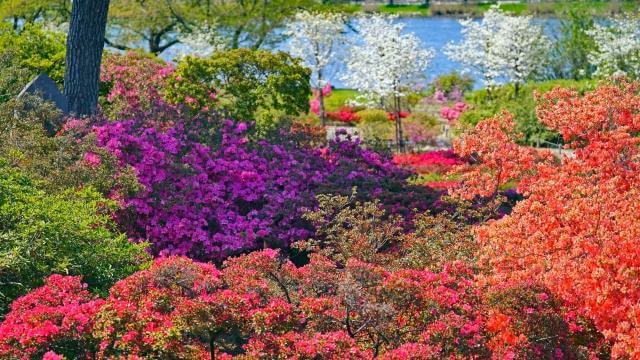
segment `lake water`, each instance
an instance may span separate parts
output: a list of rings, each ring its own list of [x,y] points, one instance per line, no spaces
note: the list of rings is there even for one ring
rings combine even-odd
[[[405,23],[404,33],[414,33],[422,42],[425,48],[430,48],[435,51],[435,55],[430,65],[425,72],[425,82],[428,83],[436,77],[456,70],[460,71],[461,67],[458,63],[450,60],[443,52],[444,47],[451,42],[457,42],[461,40],[461,26],[458,19],[443,17],[411,17],[407,18],[400,18],[395,21]],[[559,20],[554,18],[535,19],[535,21],[544,26],[545,30],[549,36],[553,37],[557,32]],[[345,87],[344,83],[339,80],[339,75],[342,70],[342,66],[338,65],[332,69],[331,83],[337,88],[341,88]],[[163,58],[170,60],[178,53],[187,52],[181,45],[177,45],[162,55]],[[477,75],[471,74],[476,80],[476,87],[482,85]],[[286,51],[287,43],[279,45],[277,49]],[[352,31],[349,36],[356,36]]]

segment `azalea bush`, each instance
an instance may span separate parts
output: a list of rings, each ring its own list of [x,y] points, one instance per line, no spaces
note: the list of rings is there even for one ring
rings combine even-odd
[[[416,172],[420,174],[435,172],[439,172],[443,173],[448,171],[456,165],[460,165],[465,162],[451,150],[437,150],[421,153],[414,153],[398,154],[394,155],[393,161],[399,165],[412,168]]]
[[[136,120],[109,122],[93,127],[97,145],[116,157],[124,170],[133,169],[143,190],[130,195],[121,193],[116,188],[112,195],[122,200],[123,210],[119,212],[118,221],[133,239],[151,242],[153,254],[187,255],[196,259],[221,260],[230,254],[266,246],[281,247],[308,236],[313,229],[301,216],[315,206],[315,195],[319,193],[346,193],[356,186],[364,199],[380,198],[390,212],[408,214],[414,209],[426,210],[435,199],[435,195],[406,183],[410,173],[395,166],[388,157],[363,148],[357,142],[348,140],[332,142],[324,150],[303,145],[288,133],[281,133],[279,144],[264,140],[250,141],[246,123],[197,119],[163,127],[141,118]],[[201,136],[213,131],[222,132],[212,137]]]
[[[358,123],[360,121],[360,117],[353,107],[342,107],[337,111],[327,112],[326,115],[328,119],[348,124]]]
[[[612,345],[612,356],[618,358],[637,357],[640,353],[640,331],[636,321],[636,309],[640,296],[637,280],[638,259],[635,255],[637,247],[638,205],[638,139],[640,103],[639,84],[624,81],[608,83],[582,95],[575,91],[559,88],[539,97],[537,112],[541,122],[561,135],[568,149],[573,150],[573,156],[555,160],[551,154],[516,145],[518,137],[512,115],[505,113],[479,123],[475,130],[463,137],[456,146],[456,151],[463,156],[475,156],[478,162],[461,166],[462,186],[457,192],[463,197],[492,196],[504,184],[518,180],[518,191],[526,195],[525,199],[516,204],[512,213],[499,220],[488,223],[478,229],[478,239],[482,247],[480,265],[488,271],[483,281],[494,284],[531,279],[545,286],[572,311],[591,320]]]
[[[28,323],[26,334],[9,331],[0,332],[0,342],[6,355],[28,351],[28,341],[41,341],[37,352],[25,352],[21,354],[39,354],[54,349],[65,354],[80,354],[100,359],[119,357],[163,358],[169,355],[187,359],[217,358],[236,359],[308,358],[404,359],[408,358],[435,359],[446,357],[470,358],[539,356],[552,358],[594,356],[600,343],[598,338],[582,340],[590,324],[565,318],[557,303],[544,288],[524,284],[517,292],[497,289],[486,298],[473,279],[473,270],[462,262],[444,262],[439,270],[417,269],[384,265],[385,259],[393,259],[393,252],[368,262],[361,260],[358,252],[347,252],[339,259],[313,252],[307,265],[297,267],[275,250],[267,249],[227,260],[221,269],[180,257],[159,258],[151,266],[117,283],[105,299],[92,299],[77,284],[78,278],[51,278],[46,286],[17,301],[0,329]],[[74,295],[68,305],[47,299],[46,294],[62,292],[54,286],[62,281],[73,284],[69,292]],[[23,303],[30,303],[33,310],[47,309],[42,321],[23,310]],[[58,345],[64,339],[65,347]],[[42,331],[55,327],[55,331]]]

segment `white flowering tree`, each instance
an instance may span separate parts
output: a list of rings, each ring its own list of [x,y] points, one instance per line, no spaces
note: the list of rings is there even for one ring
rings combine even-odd
[[[636,78],[640,76],[640,21],[636,19],[626,18],[612,19],[610,24],[606,25],[600,24],[595,24],[593,29],[586,32],[593,38],[597,48],[589,55],[589,60],[596,68],[595,75],[604,77],[619,74],[621,74]]]
[[[195,27],[186,32],[180,34],[180,42],[183,46],[179,53],[178,52],[177,57],[190,56],[194,56],[203,58],[211,56],[213,53],[224,50],[227,46],[223,38],[219,34],[217,30],[218,24],[211,22],[207,22],[197,27]]]
[[[402,103],[401,99],[407,95],[407,90],[415,81],[424,76],[424,72],[434,55],[434,51],[430,49],[425,49],[418,38],[412,34],[403,34],[403,23],[394,23],[392,17],[380,15],[374,15],[360,18],[356,25],[356,29],[361,37],[361,43],[351,47],[351,51],[347,58],[346,73],[341,77],[345,83],[363,94],[362,99],[369,103],[379,104],[390,99],[390,107],[395,115],[396,131],[396,139],[398,150],[403,151],[404,147],[401,119],[400,115]]]
[[[480,22],[469,20],[461,20],[463,39],[459,44],[449,44],[445,49],[445,53],[453,60],[459,62],[468,68],[481,73],[488,88],[494,87],[500,78],[514,84],[516,96],[518,94],[520,87],[529,77],[543,70],[548,58],[551,45],[549,38],[545,35],[542,27],[535,24],[531,16],[513,16],[503,12],[497,7],[492,7]]]
[[[337,63],[342,57],[341,49],[345,48],[347,38],[344,32],[346,18],[342,14],[334,13],[324,13],[303,11],[296,14],[295,19],[288,26],[285,33],[290,37],[289,52],[292,56],[302,59],[304,65],[312,69],[311,86],[317,90],[319,103],[319,113],[323,126],[326,121],[323,89],[328,83],[331,77],[329,69]]]
[[[497,85],[497,81],[501,74],[502,68],[502,61],[493,51],[502,18],[502,13],[491,8],[480,21],[469,19],[464,19],[460,20],[461,32],[463,39],[460,43],[449,43],[444,49],[444,53],[452,60],[458,62],[463,66],[465,71],[472,71],[482,76],[485,87],[490,90]]]

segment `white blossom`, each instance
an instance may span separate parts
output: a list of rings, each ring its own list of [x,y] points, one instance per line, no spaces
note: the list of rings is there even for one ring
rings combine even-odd
[[[640,76],[640,23],[637,19],[625,18],[612,19],[610,25],[595,24],[593,29],[586,32],[593,38],[597,49],[589,54],[589,59],[590,63],[597,67],[595,74],[597,76],[611,76],[615,74],[624,74],[632,77],[636,77]]]
[[[380,15],[374,15],[361,18],[357,23],[356,28],[361,37],[362,42],[352,47],[347,59],[347,70],[341,79],[349,86],[356,89],[363,94],[361,99],[371,103],[378,103],[389,96],[402,97],[406,95],[405,91],[408,86],[414,83],[420,78],[424,76],[424,72],[434,55],[434,51],[430,49],[424,49],[419,39],[414,34],[402,34],[404,24],[394,23],[392,17]]]
[[[188,32],[181,33],[180,38],[180,42],[184,45],[181,49],[177,57],[181,57],[187,55],[199,57],[210,57],[213,53],[224,50],[226,48],[226,44],[223,38],[217,32],[215,24],[208,23],[195,28]]]
[[[548,58],[548,55],[551,48],[551,42],[545,34],[542,27],[534,24],[531,16],[514,16],[504,15],[501,22],[499,34],[493,47],[494,54],[502,63],[502,75],[510,82],[517,84],[523,84],[529,77],[542,71]]]
[[[464,19],[459,21],[462,27],[461,32],[463,39],[459,44],[451,43],[445,47],[444,52],[451,60],[461,63],[465,71],[473,71],[479,73],[483,78],[485,86],[492,87],[496,85],[501,73],[502,62],[500,58],[496,56],[493,48],[500,28],[501,12],[490,9],[485,15],[481,21],[476,21],[472,19]]]
[[[485,15],[481,21],[476,21],[469,19],[461,20],[463,40],[459,44],[451,43],[445,49],[445,53],[450,59],[459,62],[469,70],[476,71],[482,75],[486,86],[490,87],[495,86],[500,79],[517,84],[522,84],[530,77],[543,69],[552,43],[544,33],[542,27],[535,24],[531,16],[512,16],[501,11],[496,7],[492,7]]]
[[[312,85],[316,88],[321,88],[326,85],[332,74],[327,73],[330,65],[335,65],[342,57],[341,49],[346,48],[347,38],[344,33],[346,19],[343,14],[331,13],[314,13],[303,11],[296,14],[295,18],[288,26],[284,33],[291,38],[287,49],[291,55],[302,60],[303,64],[312,70]]]

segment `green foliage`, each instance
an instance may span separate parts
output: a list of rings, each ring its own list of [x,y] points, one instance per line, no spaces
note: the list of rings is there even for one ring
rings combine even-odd
[[[50,23],[54,22],[58,23],[68,21],[71,11],[71,0],[2,0],[0,3],[0,19],[10,20],[15,30],[18,30],[20,23],[31,24],[38,20],[43,20]]]
[[[300,65],[298,60],[283,52],[274,53],[261,50],[235,49],[216,53],[208,58],[187,57],[178,64],[176,70],[169,79],[166,94],[168,100],[175,103],[185,103],[196,109],[204,107],[219,109],[232,118],[238,120],[256,120],[259,128],[270,128],[282,115],[296,115],[308,111],[308,102],[311,92],[309,83],[310,70]]]
[[[594,66],[589,63],[588,54],[594,50],[596,46],[593,39],[585,32],[593,27],[594,23],[593,17],[583,10],[569,10],[561,20],[560,29],[560,37],[555,41],[552,53],[552,58],[550,68],[550,77],[555,78],[566,78],[578,80],[586,78],[590,78],[595,70]]]
[[[357,97],[358,93],[356,90],[350,89],[333,89],[330,95],[324,98],[326,112],[327,111],[337,111],[348,104],[349,100],[353,100]]]
[[[463,75],[455,71],[447,74],[441,75],[434,79],[430,85],[429,89],[429,93],[433,93],[437,90],[443,91],[446,96],[456,89],[464,93],[473,89],[474,81],[471,77],[467,75]]]
[[[428,113],[422,112],[414,112],[409,115],[405,121],[412,121],[420,124],[426,127],[431,128],[435,127],[439,125],[439,121],[433,116]]]
[[[13,99],[0,105],[0,156],[12,167],[21,170],[24,174],[37,181],[48,191],[61,191],[68,188],[80,187],[89,185],[105,195],[109,193],[116,187],[124,194],[138,190],[138,186],[135,175],[132,171],[124,168],[123,176],[114,177],[118,164],[113,155],[104,150],[95,147],[92,136],[84,137],[83,129],[61,131],[62,114],[50,103],[43,101],[35,96],[27,96],[20,100]],[[100,159],[100,164],[93,166],[86,166],[83,158],[86,152],[94,152]],[[59,136],[51,136],[57,132]]]
[[[131,244],[125,235],[115,232],[111,216],[115,203],[103,198],[94,190],[88,187],[78,191],[67,191],[57,194],[46,193],[27,177],[9,166],[6,161],[0,159],[0,312],[4,312],[8,304],[17,297],[42,284],[43,279],[52,273],[80,275],[94,290],[104,292],[118,280],[136,271],[147,259],[143,244]]]
[[[228,34],[228,41],[231,48],[247,47],[254,49],[276,44],[284,39],[282,33],[273,30],[282,28],[292,15],[301,9],[317,6],[315,0],[270,0],[268,1],[223,1],[213,2],[211,11],[220,27],[222,34]]]
[[[396,14],[399,15],[415,15],[428,16],[430,12],[428,5],[421,4],[419,5],[383,5],[378,8],[378,11],[382,13]]]
[[[378,109],[366,109],[360,111],[356,114],[360,117],[360,121],[357,126],[360,133],[366,141],[385,140],[391,140],[395,138],[395,128],[394,123],[389,120],[385,111]]]
[[[109,12],[109,25],[119,31],[108,32],[107,41],[110,45],[120,49],[126,49],[137,48],[146,42],[146,49],[154,54],[158,54],[179,42],[179,35],[181,31],[187,31],[201,22],[208,13],[204,3],[200,1],[180,0],[168,2],[161,0],[113,0],[110,5]]]
[[[341,264],[346,264],[347,260],[352,259],[375,263],[381,263],[386,262],[386,257],[382,250],[397,242],[402,232],[401,220],[399,216],[386,216],[378,201],[362,203],[356,200],[356,194],[355,189],[351,196],[329,195],[317,195],[318,205],[318,210],[306,213],[304,218],[311,222],[317,229],[315,239],[310,240],[296,244],[297,248],[319,253]]]
[[[520,142],[527,145],[548,147],[562,142],[557,133],[548,129],[539,122],[536,115],[534,93],[542,94],[558,87],[574,88],[581,93],[595,88],[596,82],[592,80],[554,80],[536,83],[532,82],[524,85],[520,90],[518,97],[514,97],[514,86],[508,85],[494,89],[490,92],[485,89],[474,91],[467,95],[466,99],[472,108],[462,113],[459,123],[462,128],[475,126],[481,120],[495,115],[504,110],[511,112],[515,116],[516,130],[524,134]]]
[[[19,34],[8,24],[0,24],[0,72],[0,101],[5,101],[9,98],[14,97],[27,82],[40,73],[47,73],[57,84],[62,85],[64,77],[65,55],[65,38],[64,34],[46,31],[38,24],[27,24]]]

